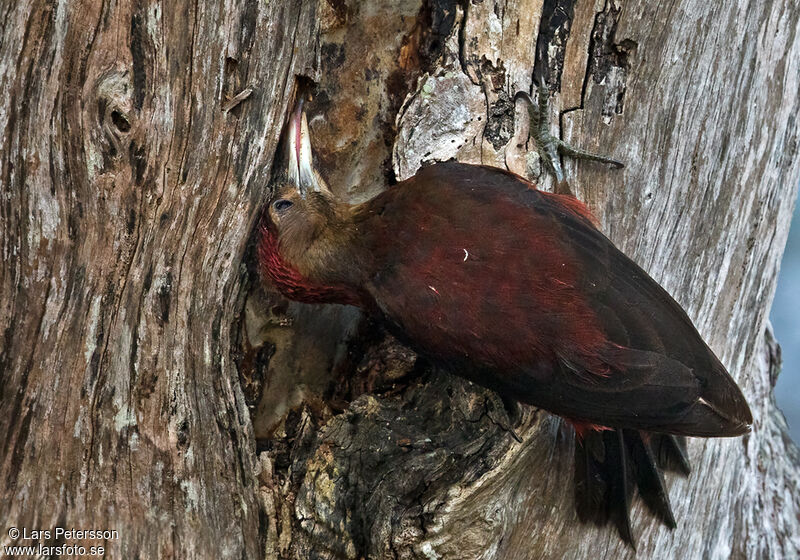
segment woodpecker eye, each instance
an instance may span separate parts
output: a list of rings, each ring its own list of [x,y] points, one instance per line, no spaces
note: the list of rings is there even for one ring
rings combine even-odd
[[[273,207],[276,211],[280,213],[284,212],[290,208],[294,204],[290,200],[284,199],[279,199],[273,203]]]

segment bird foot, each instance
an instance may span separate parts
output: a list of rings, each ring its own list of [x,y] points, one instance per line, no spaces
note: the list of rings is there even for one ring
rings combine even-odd
[[[537,87],[538,103],[535,103],[527,92],[521,91],[515,95],[514,100],[523,99],[527,102],[530,125],[530,135],[533,139],[538,153],[543,164],[555,177],[558,184],[562,184],[564,180],[564,174],[560,160],[561,154],[575,158],[606,163],[618,168],[624,167],[623,163],[607,157],[591,153],[574,147],[559,138],[553,136],[549,130],[549,92],[546,85],[542,84]]]

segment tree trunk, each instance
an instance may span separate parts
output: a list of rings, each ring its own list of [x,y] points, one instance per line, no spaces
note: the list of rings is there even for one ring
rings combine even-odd
[[[114,558],[259,557],[263,552],[253,431],[232,358],[237,318],[242,311],[242,254],[266,191],[270,165],[296,73],[307,73],[316,34],[314,6],[292,0],[263,2],[62,2],[24,1],[4,3],[0,42],[2,226],[2,353],[0,357],[0,430],[3,544],[9,542],[5,527],[47,530],[56,526],[118,530],[118,538],[104,543]],[[250,86],[251,96],[229,110],[226,101]]]
[[[0,371],[0,544],[14,542],[7,529],[105,529],[119,532],[107,539],[18,538],[17,544],[100,544],[115,558],[557,558],[634,557],[612,528],[578,524],[572,501],[572,431],[546,412],[502,402],[492,392],[431,368],[349,307],[288,304],[255,278],[249,241],[267,192],[272,158],[298,74],[318,82],[309,120],[320,166],[337,195],[359,201],[414,173],[423,162],[450,158],[504,167],[552,187],[529,148],[524,107],[511,101],[516,90],[530,91],[533,69],[550,84],[553,130],[575,145],[625,161],[622,172],[593,163],[564,162],[573,193],[588,203],[613,241],[673,294],[746,392],[756,420],[751,434],[739,439],[691,441],[692,475],[667,480],[679,528],[667,530],[637,502],[632,516],[641,558],[774,558],[800,555],[800,456],[771,397],[780,355],[766,323],[799,178],[800,11],[791,0],[708,2],[477,0],[152,2],[147,0],[62,2],[24,0],[6,4],[0,36],[0,241],[2,245]]]

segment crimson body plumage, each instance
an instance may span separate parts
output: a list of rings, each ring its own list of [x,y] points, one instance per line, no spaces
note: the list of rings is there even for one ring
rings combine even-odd
[[[417,351],[453,371],[510,398],[548,410],[572,421],[583,436],[576,441],[576,503],[581,520],[614,521],[625,539],[633,541],[627,514],[634,481],[647,504],[669,525],[675,525],[658,466],[689,470],[680,436],[736,436],[748,431],[752,418],[741,391],[699,334],[684,311],[653,279],[615,247],[596,227],[587,208],[573,197],[542,192],[520,177],[499,169],[451,162],[431,165],[365,203],[350,206],[337,200],[313,166],[307,126],[300,102],[292,117],[285,140],[287,162],[273,184],[273,194],[260,227],[259,256],[262,274],[289,298],[312,303],[327,302],[357,305],[379,319]],[[595,432],[593,425],[613,428]]]

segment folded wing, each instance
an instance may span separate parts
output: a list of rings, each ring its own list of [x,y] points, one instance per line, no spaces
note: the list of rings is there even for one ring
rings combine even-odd
[[[496,169],[452,163],[427,167],[400,188],[390,190],[369,202],[362,219],[369,221],[370,238],[363,240],[377,257],[368,288],[379,310],[416,349],[448,364],[479,383],[561,415],[604,425],[703,436],[737,435],[746,432],[752,419],[744,397],[721,363],[703,341],[685,312],[663,289],[594,227],[586,209],[574,199],[537,191],[519,177]]]

